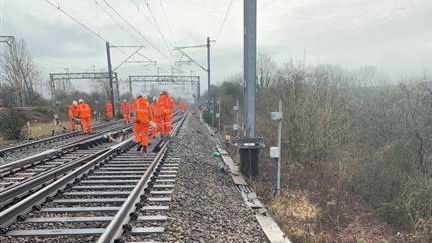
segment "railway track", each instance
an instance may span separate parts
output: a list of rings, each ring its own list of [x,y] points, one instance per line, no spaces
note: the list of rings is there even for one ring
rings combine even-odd
[[[94,158],[98,155],[108,150],[112,143],[111,139],[124,136],[130,133],[130,128],[117,128],[107,133],[78,142],[67,145],[38,154],[25,159],[20,160],[0,166],[0,209],[4,209],[12,204],[17,202],[24,197],[32,193],[71,170]]]
[[[35,153],[43,149],[48,149],[59,146],[66,142],[77,142],[85,139],[89,136],[83,136],[80,131],[73,131],[75,132],[70,132],[45,138],[23,143],[16,145],[0,149],[0,161],[10,160],[10,158],[17,159],[25,157]],[[94,132],[93,136],[94,136],[110,130],[112,128],[121,126],[122,122],[120,121],[116,121],[112,122],[106,123],[93,127]]]
[[[168,209],[171,194],[174,186],[179,160],[169,154],[168,149],[169,140],[161,140],[153,142],[150,153],[144,156],[139,152],[134,151],[132,137],[109,148],[54,182],[29,196],[0,213],[0,222],[4,236],[8,241],[26,241],[35,237],[51,242],[63,241],[68,242],[119,242],[132,241],[138,239],[157,239],[157,235],[164,232],[163,225],[167,218],[165,214]],[[170,135],[176,135],[185,118],[183,115],[176,123]]]

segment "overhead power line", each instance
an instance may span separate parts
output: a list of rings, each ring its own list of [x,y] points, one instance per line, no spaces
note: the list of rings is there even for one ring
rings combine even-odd
[[[143,17],[144,17],[147,22],[157,31],[157,29],[153,22],[152,21],[145,13],[143,10],[135,0],[130,0],[137,8],[138,12],[141,12]]]
[[[139,39],[128,30],[124,28],[122,24],[111,14],[101,5],[99,4],[98,0],[95,0],[96,5],[98,5],[103,11],[106,15],[116,22],[119,27],[125,32],[134,40],[138,43],[142,43]],[[139,52],[135,53],[149,61],[153,61],[152,59],[144,55]],[[123,51],[120,49],[118,50],[127,56],[127,54]],[[135,3],[133,0],[131,1],[134,3]]]
[[[170,59],[158,48],[146,37],[138,30],[124,17],[113,7],[105,0],[102,0],[112,11],[116,13],[117,17],[118,16],[132,29],[146,42],[154,49],[158,52],[164,57],[168,59]]]
[[[172,29],[170,25],[168,17],[167,17],[165,9],[163,5],[162,0],[160,0],[160,4],[163,15],[164,18],[167,25],[168,30],[172,39],[173,35]],[[175,45],[175,42],[174,43]]]
[[[78,20],[68,13],[62,9],[61,10],[60,6],[57,6],[48,0],[43,0],[52,6],[57,9],[71,19],[84,28],[89,31],[94,35],[98,37],[100,39],[106,42],[108,41],[100,35],[100,34],[83,23]]]
[[[146,4],[147,8],[150,13],[153,20],[156,26],[159,33],[163,40],[168,51],[171,56],[172,56],[171,48],[170,48],[166,39],[160,28],[160,26],[159,26],[155,17],[150,7],[148,2],[146,2]]]
[[[216,41],[219,41],[219,39],[224,27],[229,14],[231,8],[233,3],[233,0],[231,0],[228,7],[226,11],[221,25],[219,29],[218,33],[216,37]]]
[[[111,14],[101,5],[99,4],[98,0],[95,0],[96,5],[98,5],[101,10],[110,18],[114,21],[115,21],[118,26],[134,40],[138,43],[140,43],[140,42],[137,37],[132,34],[131,32],[124,28],[122,24]]]
[[[147,22],[153,27],[155,31],[160,33],[159,27],[155,24],[154,20],[150,19],[146,14],[141,6],[134,0],[130,0],[136,7],[138,11],[142,13],[142,15]],[[170,48],[168,48],[169,53],[172,57],[172,52]],[[148,2],[144,3],[147,4],[147,3]]]
[[[108,42],[108,40],[106,39],[100,34],[83,23],[77,19],[67,12],[65,10],[61,9],[59,5],[58,6],[54,4],[48,0],[43,0],[58,10],[71,19],[87,30],[89,31],[100,39],[104,41],[104,42]],[[139,55],[147,59],[148,60],[152,60],[140,53],[136,53]],[[128,54],[122,50],[120,48],[119,51],[126,56],[128,56]]]

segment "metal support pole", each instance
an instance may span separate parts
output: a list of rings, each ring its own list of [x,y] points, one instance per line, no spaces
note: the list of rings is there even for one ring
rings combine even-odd
[[[199,105],[200,99],[200,91],[201,93],[200,88],[200,78],[198,75],[197,90],[197,105]]]
[[[54,77],[52,76],[54,75],[50,74],[51,91],[51,96],[52,100],[55,110],[55,112],[54,117],[58,116],[59,111],[58,107],[56,90]]]
[[[213,97],[211,97],[211,106],[210,104],[211,108],[210,106],[211,114],[211,119],[212,127],[215,127],[215,114],[216,116],[215,111],[215,98]]]
[[[65,94],[66,94],[66,82],[63,78],[62,83],[62,87],[63,85],[62,89]],[[65,68],[66,74],[70,73],[69,72],[69,68]]]
[[[239,99],[237,99],[236,104],[237,109],[236,112],[236,121],[237,127],[236,136],[239,136],[240,135],[240,131],[239,116]]]
[[[119,80],[117,76],[117,74],[115,78],[116,84],[116,89],[117,97],[117,101],[118,107],[119,107],[121,103],[120,98],[120,93],[119,84]],[[114,105],[113,107],[113,112],[114,110]]]
[[[277,163],[277,173],[276,192],[276,196],[280,196],[281,187],[280,189],[281,182],[280,184],[281,176],[281,161],[282,149],[281,145],[282,133],[282,125],[283,119],[281,119],[279,120],[278,129],[278,139],[279,157]],[[279,111],[281,115],[282,113],[282,101],[280,98],[279,103]]]
[[[130,95],[133,99],[132,86],[132,81],[130,76],[129,79],[129,89]]]
[[[50,78],[51,94],[51,98],[54,105],[55,99],[56,101],[55,88],[55,84],[54,79],[52,74],[50,74]]]
[[[245,133],[247,138],[255,138],[255,103],[256,81],[256,38],[257,0],[244,0],[244,81],[246,86],[244,99],[245,101]]]
[[[218,130],[221,135],[221,100],[218,100],[217,104],[218,106]]]
[[[207,37],[207,69],[208,85],[208,91],[209,99],[210,99],[212,95],[211,92],[211,81],[210,76],[211,72],[210,65],[210,37]]]
[[[108,63],[109,80],[110,92],[111,101],[113,108],[113,115],[115,118],[115,107],[114,96],[113,81],[112,68],[111,64],[110,47],[109,42],[106,42],[107,61]]]
[[[209,104],[209,108],[211,111],[212,120],[212,124],[213,128],[215,126],[214,121],[215,114],[214,109],[214,101],[212,97],[211,86],[211,80],[210,55],[210,37],[207,37],[207,69],[208,87],[208,94]]]

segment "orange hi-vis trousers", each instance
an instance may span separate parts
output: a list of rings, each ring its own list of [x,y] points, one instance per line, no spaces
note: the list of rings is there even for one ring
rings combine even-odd
[[[125,113],[123,113],[123,118],[124,124],[129,124],[130,123],[130,119],[129,112]]]
[[[91,127],[91,118],[84,118],[80,119],[80,120],[83,133],[84,134],[90,134],[92,130]]]
[[[154,127],[149,125],[149,133],[150,137],[156,138],[155,137],[157,136],[158,130],[157,132],[157,127]]]
[[[161,129],[161,134],[164,135],[169,135],[170,131],[171,131],[172,123],[172,118],[170,113],[168,112],[163,112],[162,116],[161,117],[160,123]]]
[[[140,144],[143,146],[148,147],[150,141],[149,140],[148,134],[149,124],[148,122],[139,123],[135,122],[133,125],[133,128],[134,140],[136,144]]]

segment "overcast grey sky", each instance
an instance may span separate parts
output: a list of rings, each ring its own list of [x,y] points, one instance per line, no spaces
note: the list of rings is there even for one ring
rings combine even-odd
[[[373,65],[390,74],[421,73],[429,69],[432,62],[432,0],[258,0],[258,51],[272,55],[277,62],[281,63],[291,58],[298,59],[302,58],[305,49],[307,56],[307,64],[328,63],[350,68],[354,68],[366,65]],[[172,60],[179,57],[174,51],[174,58],[170,58],[168,47],[203,44],[207,36],[216,38],[230,0],[105,0],[113,7],[149,40],[165,57],[147,43],[106,5],[103,0],[50,0],[55,4],[85,24],[115,45],[132,45],[143,44],[147,46],[142,53],[161,64],[167,70]],[[0,35],[13,35],[26,41],[35,61],[46,74],[50,72],[62,72],[66,67],[73,71],[91,70],[93,64],[98,69],[106,68],[105,43],[90,32],[77,24],[43,0],[0,0]],[[234,0],[224,28],[212,53],[213,80],[218,83],[225,78],[242,70],[243,36],[243,0]],[[130,74],[153,74],[156,68],[128,64],[118,71],[124,77]],[[204,65],[206,54],[205,49],[189,50],[190,55]],[[146,4],[147,1],[169,46],[165,45],[152,20]],[[194,66],[183,66],[185,73],[190,74],[191,69],[197,74],[202,76],[203,83],[202,87],[206,89],[205,73]],[[113,49],[113,66],[117,65],[125,58],[125,54]],[[128,54],[134,50],[123,50]]]

